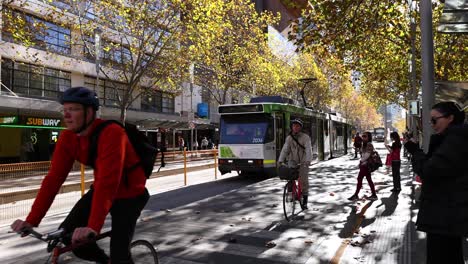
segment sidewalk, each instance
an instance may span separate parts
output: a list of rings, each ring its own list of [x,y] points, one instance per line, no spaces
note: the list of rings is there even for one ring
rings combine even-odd
[[[163,191],[153,194],[145,209],[137,226],[135,239],[144,238],[157,246],[161,264],[238,263],[296,263],[300,264],[329,263],[425,263],[425,246],[424,233],[416,232],[414,225],[418,206],[414,201],[415,191],[410,174],[410,166],[405,158],[401,162],[402,191],[398,194],[389,191],[393,188],[391,175],[386,175],[383,168],[372,175],[380,198],[376,201],[362,200],[350,203],[346,198],[352,195],[356,184],[357,160],[350,155],[341,157],[313,165],[310,171],[309,209],[290,222],[284,220],[281,198],[284,182],[276,178],[266,180],[231,177],[181,188],[176,185]],[[42,245],[6,233],[6,227],[0,229],[0,263],[33,263],[45,253]],[[45,220],[41,228],[49,230],[58,224],[65,215],[59,215]],[[214,169],[195,172],[193,178],[201,176],[213,179]],[[360,195],[371,195],[365,180]],[[21,252],[21,258],[11,259],[15,252]],[[165,177],[156,180],[168,179],[173,177]]]

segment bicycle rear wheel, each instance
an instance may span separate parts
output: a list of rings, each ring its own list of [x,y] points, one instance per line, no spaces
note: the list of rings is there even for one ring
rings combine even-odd
[[[151,243],[145,240],[137,240],[132,242],[130,248],[131,253],[133,262],[136,264],[158,264],[159,262],[157,254],[157,252]]]
[[[298,202],[296,198],[297,197],[296,192],[296,188],[293,188],[294,181],[288,181],[284,188],[283,197],[283,207],[285,218],[287,221],[291,221],[293,218],[296,211],[296,205]]]

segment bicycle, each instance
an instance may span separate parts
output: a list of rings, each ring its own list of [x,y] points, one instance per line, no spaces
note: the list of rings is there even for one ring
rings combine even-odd
[[[299,180],[299,171],[300,165],[295,166],[297,167],[291,168],[284,166],[280,166],[279,171],[279,175],[280,179],[287,180],[286,184],[283,191],[283,209],[285,218],[288,222],[293,220],[294,216],[301,211],[296,213],[296,204],[298,203],[302,211],[304,208],[302,197],[302,190],[301,185]]]
[[[63,228],[55,231],[43,234],[40,233],[31,228],[18,233],[28,235],[38,239],[47,243],[47,252],[52,253],[46,261],[47,264],[50,258],[50,263],[54,264],[58,264],[61,255],[87,243],[87,242],[81,243],[77,243],[66,245],[63,243],[64,239],[70,236],[70,234],[65,233]],[[149,241],[145,240],[136,240],[130,243],[130,248],[131,256],[134,263],[155,264],[159,263],[157,251]],[[107,231],[96,236],[90,237],[88,242],[97,241],[111,236],[111,231]]]

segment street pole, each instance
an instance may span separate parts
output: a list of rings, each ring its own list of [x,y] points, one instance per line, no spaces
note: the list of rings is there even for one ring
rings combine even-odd
[[[416,28],[415,15],[417,2],[413,0],[410,0],[410,23],[411,45],[411,52],[410,71],[411,87],[410,100],[417,100],[417,85],[416,64],[416,48],[415,44],[416,36]],[[417,123],[417,119],[415,116],[409,115],[409,127],[411,132],[412,130],[413,135],[417,135],[417,129],[416,125]]]
[[[385,128],[384,137],[385,135],[384,141],[386,145],[387,142],[387,133],[388,129],[387,120],[387,104],[385,104],[384,107],[384,130]]]
[[[102,31],[98,26],[94,31],[95,57],[95,64],[96,70],[95,68],[96,74],[96,83],[94,87],[94,91],[97,92],[99,89],[99,79],[100,67],[101,47],[101,37]]]
[[[190,118],[189,116],[190,122],[189,120],[190,124],[191,136],[190,149],[193,150],[194,137],[193,132],[193,125],[192,125],[194,117],[193,104],[193,92],[194,74],[194,63],[191,63],[189,70],[190,72]]]
[[[431,108],[434,103],[434,56],[432,22],[432,11],[431,0],[423,0],[420,2],[421,24],[421,31],[422,49],[421,53],[422,63],[422,113],[423,147],[424,151],[427,152],[429,145],[429,140],[432,133],[432,129],[429,122]]]

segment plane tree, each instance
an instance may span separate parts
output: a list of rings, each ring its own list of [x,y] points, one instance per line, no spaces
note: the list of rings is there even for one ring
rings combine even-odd
[[[317,50],[325,47],[325,51],[341,59],[344,66],[351,70],[359,71],[363,76],[360,89],[366,97],[377,105],[387,102],[393,102],[405,105],[405,99],[411,92],[411,81],[408,62],[411,58],[412,45],[414,45],[416,64],[413,68],[418,76],[414,83],[419,83],[421,66],[420,53],[420,34],[417,30],[412,33],[410,25],[411,18],[418,26],[420,20],[418,12],[410,9],[406,0],[358,1],[347,0],[342,1],[310,0],[295,8],[302,8],[301,22],[295,25],[291,34],[290,38],[296,41],[301,50],[316,54]],[[435,76],[436,80],[462,80],[467,78],[467,71],[463,70],[467,57],[466,47],[468,43],[466,35],[445,35],[436,32],[437,24],[443,6],[438,3],[433,3],[434,40]],[[299,1],[282,1],[288,5]]]
[[[229,95],[242,91],[251,94],[258,80],[255,76],[259,70],[256,66],[270,67],[268,57],[267,34],[266,30],[269,24],[275,23],[275,17],[267,12],[257,13],[253,3],[247,0],[202,0],[193,3],[184,15],[186,40],[191,61],[198,65],[199,70],[195,80],[209,91],[213,99],[219,104],[226,103]],[[259,87],[264,86],[259,82]]]

